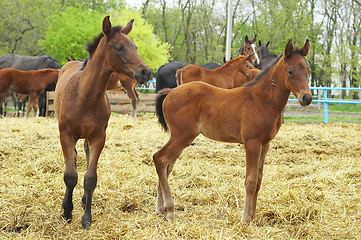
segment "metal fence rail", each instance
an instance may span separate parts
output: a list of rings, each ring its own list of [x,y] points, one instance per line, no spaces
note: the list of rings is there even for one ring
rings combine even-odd
[[[332,90],[330,91],[337,90],[338,90],[361,91],[361,88],[349,88],[345,87],[345,88],[338,87],[334,88],[328,87],[310,87],[311,90],[317,90],[319,94],[316,95],[318,96],[314,96],[312,97],[317,98],[312,101],[314,103],[321,103],[323,104],[324,116],[324,123],[328,123],[328,103],[352,104],[361,104],[361,101],[352,100],[334,99],[329,99],[328,96],[327,91]],[[138,90],[147,90],[156,92],[155,91],[155,87],[156,81],[153,79],[142,85],[137,87]],[[289,101],[292,102],[298,102],[298,100],[291,97],[290,97]]]
[[[340,99],[338,100],[332,99],[328,99],[327,91],[332,90],[344,90],[357,91],[361,91],[361,88],[341,88],[321,87],[310,87],[311,91],[312,90],[322,91],[323,98],[321,100],[321,94],[318,94],[318,99],[315,99],[311,102],[322,103],[323,103],[324,108],[324,123],[328,123],[328,103],[332,103],[349,104],[361,104],[361,101],[344,100]],[[291,98],[288,100],[292,102],[296,102],[299,100]]]

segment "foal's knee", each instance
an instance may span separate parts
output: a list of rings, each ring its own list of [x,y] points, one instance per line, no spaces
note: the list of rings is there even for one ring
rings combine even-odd
[[[259,189],[258,183],[257,179],[251,179],[249,178],[245,180],[245,185],[246,193],[251,194],[252,194],[256,193]]]
[[[90,192],[94,191],[95,188],[97,183],[97,176],[96,172],[95,174],[86,173],[84,177],[84,191],[90,191]]]
[[[64,175],[64,182],[65,184],[68,188],[72,189],[76,186],[78,179],[78,177],[77,172],[65,172]]]

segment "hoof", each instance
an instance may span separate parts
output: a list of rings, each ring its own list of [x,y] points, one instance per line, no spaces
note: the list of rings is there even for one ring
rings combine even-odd
[[[166,217],[168,220],[173,221],[174,221],[175,217],[174,218],[174,213],[172,212],[167,212]]]
[[[88,230],[90,227],[92,223],[92,220],[90,216],[90,218],[85,216],[85,214],[82,219],[82,225],[85,230]]]
[[[67,223],[71,223],[72,219],[72,214],[68,215],[70,214],[67,214],[63,213],[62,215],[61,213],[61,216]]]

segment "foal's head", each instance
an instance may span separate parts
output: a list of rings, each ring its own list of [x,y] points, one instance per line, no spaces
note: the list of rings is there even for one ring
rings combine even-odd
[[[148,67],[137,53],[137,48],[135,44],[129,39],[127,35],[132,29],[134,20],[132,20],[123,28],[112,28],[111,24],[109,20],[109,16],[104,18],[102,28],[103,33],[106,38],[106,46],[104,50],[106,53],[106,59],[113,71],[124,74],[132,78],[137,80],[140,84],[148,81],[151,75],[151,73]]]
[[[307,39],[304,45],[301,49],[295,48],[291,40],[290,39],[285,48],[284,57],[284,61],[283,72],[288,75],[285,79],[285,84],[288,89],[292,92],[302,106],[306,106],[310,104],[312,100],[312,96],[309,88],[308,81],[309,68],[304,58],[308,55],[309,50],[310,46],[309,40]]]
[[[251,63],[255,66],[258,66],[260,62],[257,52],[257,47],[255,43],[256,41],[257,35],[251,40],[248,39],[248,35],[245,36],[245,41],[243,45],[240,49],[238,55],[246,55]]]

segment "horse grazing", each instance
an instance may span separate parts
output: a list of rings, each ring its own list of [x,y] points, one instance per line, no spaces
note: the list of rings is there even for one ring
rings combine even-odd
[[[138,84],[138,82],[132,78],[129,77],[124,74],[116,73],[115,72],[111,75],[110,80],[107,89],[110,90],[118,90],[123,89],[125,90],[127,95],[131,101],[132,107],[133,107],[131,115],[134,118],[138,117],[137,116],[137,106],[139,102],[139,96],[137,90],[136,92],[136,87]]]
[[[230,88],[234,88],[234,83],[236,78],[238,74],[245,76],[247,79],[252,77],[250,70],[252,66],[249,62],[246,56],[241,55],[239,57],[232,59],[227,62],[222,66],[213,70],[208,70],[200,67],[196,65],[189,65],[183,68],[177,70],[176,74],[177,82],[178,86],[185,83],[196,81],[202,81],[218,87],[230,89]]]
[[[38,109],[38,102],[39,96],[44,90],[47,86],[53,83],[57,82],[59,71],[60,70],[52,69],[33,70],[27,71],[23,71],[11,68],[0,69],[0,102],[2,103],[3,99],[8,91],[10,87],[15,92],[21,94],[29,95],[29,102],[26,117],[29,117],[32,108],[35,117]]]
[[[243,55],[247,56],[249,60],[253,65],[255,67],[257,67],[260,63],[259,57],[257,51],[257,47],[255,43],[256,41],[257,35],[251,40],[248,39],[248,35],[245,36],[245,41],[241,48],[240,48],[238,52],[238,56]]]
[[[268,65],[272,64],[272,63],[277,57],[277,55],[275,54],[270,54],[268,48],[268,46],[270,42],[268,40],[267,44],[265,44],[260,41],[259,42],[258,54],[260,59],[260,63],[258,67],[258,69],[262,70],[266,69]]]
[[[47,68],[56,69],[60,68],[56,60],[50,56],[46,54],[41,55],[37,56],[26,56],[14,54],[7,54],[0,57],[0,69],[8,68],[12,68],[24,71],[45,69]],[[44,91],[39,97],[38,103],[39,107],[39,116],[45,116],[46,100],[46,91],[53,91],[56,89],[52,86],[48,86]],[[23,106],[20,102],[18,105]]]
[[[175,61],[163,65],[159,68],[156,77],[156,92],[157,92],[164,88],[173,88],[177,87],[176,71],[179,69],[187,66],[191,64],[182,62],[176,61]],[[210,70],[215,69],[221,67],[221,65],[214,63],[208,63],[204,65],[199,66],[201,67]]]
[[[54,101],[55,107],[55,113],[58,120],[61,144],[65,162],[64,182],[66,186],[66,190],[62,205],[63,211],[62,217],[69,223],[72,219],[72,215],[73,205],[72,200],[73,190],[77,183],[78,179],[76,160],[76,142],[80,139],[85,139],[84,150],[85,148],[87,163],[87,170],[84,176],[84,194],[82,198],[82,202],[86,208],[82,220],[82,224],[83,228],[88,229],[92,223],[91,208],[92,197],[97,183],[97,166],[98,160],[105,143],[106,134],[106,130],[111,111],[110,106],[106,92],[110,77],[113,72],[122,73],[141,82],[148,81],[151,75],[150,70],[137,53],[135,44],[129,39],[127,35],[131,30],[133,26],[133,20],[128,23],[124,28],[112,26],[107,15],[104,19],[102,25],[102,33],[93,40],[87,47],[90,56],[84,64],[77,61],[71,61],[65,64],[59,74],[59,79],[55,91]]]
[[[168,179],[177,158],[181,153],[183,149],[190,145],[195,138],[201,133],[205,136],[218,141],[240,143],[244,144],[246,153],[246,168],[245,191],[246,193],[242,221],[250,223],[255,215],[257,196],[262,181],[263,167],[270,141],[275,137],[282,123],[282,113],[286,105],[291,91],[295,96],[301,105],[305,106],[311,104],[312,98],[307,81],[309,70],[304,58],[308,54],[310,45],[308,39],[301,49],[295,48],[291,40],[287,44],[283,55],[280,55],[275,63],[257,76],[255,80],[242,87],[231,89],[218,88],[202,82],[193,82],[182,85],[174,89],[165,89],[157,94],[156,105],[156,111],[160,122],[165,130],[169,129],[171,134],[167,143],[157,152],[153,156],[154,161],[159,180],[156,213],[165,214],[168,219],[174,219],[174,203],[168,183]]]

